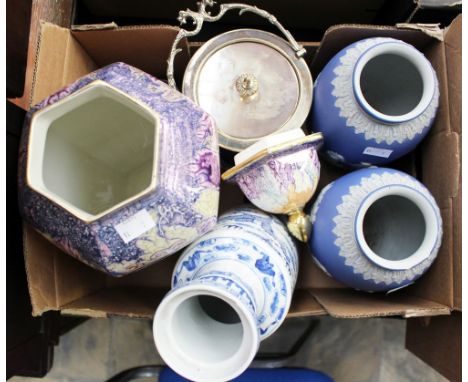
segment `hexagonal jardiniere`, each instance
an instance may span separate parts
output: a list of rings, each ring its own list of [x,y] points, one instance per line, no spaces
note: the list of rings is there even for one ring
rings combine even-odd
[[[91,73],[49,97],[31,109],[26,118],[20,150],[19,171],[19,194],[20,208],[23,218],[62,250],[93,267],[115,276],[123,275],[142,268],[177,251],[209,230],[216,223],[219,197],[219,159],[217,138],[211,117],[183,95],[162,82],[139,70],[122,63],[116,63]]]

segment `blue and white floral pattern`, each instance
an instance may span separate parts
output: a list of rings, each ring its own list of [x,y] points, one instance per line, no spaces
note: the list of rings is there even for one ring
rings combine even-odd
[[[213,285],[218,285],[222,279],[224,289],[229,289],[230,293],[239,297],[245,303],[248,295],[252,297],[261,340],[272,334],[279,326],[285,318],[290,304],[297,276],[298,256],[297,251],[284,226],[275,218],[251,208],[240,208],[222,215],[216,228],[193,243],[184,251],[174,269],[172,287],[176,288],[203,280],[208,283],[213,280]],[[250,284],[246,273],[254,274],[255,282],[262,286],[259,290]],[[242,274],[237,274],[238,270],[243,269]],[[237,267],[228,267],[234,263]]]
[[[243,230],[252,234],[275,248],[278,252],[283,254],[284,261],[290,275],[293,280],[297,277],[299,264],[298,265],[297,248],[289,234],[285,233],[283,224],[275,217],[270,216],[262,212],[249,208],[240,207],[228,214],[221,216],[218,222],[218,226],[236,229]]]
[[[25,220],[64,251],[91,266],[114,276],[120,276],[147,266],[179,250],[212,228],[216,222],[218,205],[220,173],[217,136],[211,117],[186,97],[163,82],[137,69],[123,63],[115,63],[90,74],[52,95],[32,108],[26,118],[20,149],[19,168],[19,190],[20,210]],[[70,212],[29,187],[26,179],[28,148],[31,131],[31,120],[34,113],[62,99],[97,80],[102,81],[149,107],[160,119],[158,154],[157,185],[152,191],[91,223],[85,223]],[[141,210],[146,210],[155,222],[155,227],[126,244],[114,228]]]

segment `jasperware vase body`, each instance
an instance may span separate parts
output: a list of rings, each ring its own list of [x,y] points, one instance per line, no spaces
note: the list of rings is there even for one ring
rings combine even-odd
[[[311,127],[314,132],[323,132],[324,138],[323,152],[328,159],[337,164],[352,167],[365,167],[371,165],[381,165],[397,159],[414,149],[429,131],[437,112],[439,97],[438,81],[434,70],[424,55],[412,46],[399,40],[379,37],[362,40],[352,44],[343,49],[330,60],[316,79],[314,87],[314,101],[311,114]]]
[[[387,291],[411,284],[421,276],[435,260],[442,238],[442,222],[439,209],[433,197],[423,185],[411,176],[396,170],[385,168],[371,168],[354,171],[327,185],[318,196],[311,213],[312,231],[309,245],[314,259],[323,270],[337,280],[353,288],[366,291]]]

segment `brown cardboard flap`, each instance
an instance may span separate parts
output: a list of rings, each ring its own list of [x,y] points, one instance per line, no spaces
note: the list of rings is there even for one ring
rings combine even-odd
[[[150,74],[162,79],[166,79],[167,61],[174,40],[180,28],[170,26],[156,26],[123,27],[118,29],[102,30],[71,31],[72,35],[95,61],[100,68],[115,62],[122,61],[128,64],[136,67]],[[181,51],[176,57],[175,64],[175,73],[182,73],[188,61],[189,55],[187,40],[183,39],[179,44]]]
[[[82,76],[96,69],[96,65],[75,40],[71,37],[69,29],[59,27],[53,24],[47,23],[42,23],[41,26],[39,42],[36,53],[35,68],[33,78],[33,82],[30,100],[30,106],[34,105],[46,97]],[[54,73],[53,77],[48,74]]]
[[[63,306],[61,310],[65,314],[69,314],[92,317],[107,317],[113,315],[140,318],[152,318],[158,305],[169,289],[157,288],[119,287],[110,287],[83,297]]]
[[[445,35],[446,63],[447,68],[448,88],[448,95],[450,107],[450,123],[452,130],[460,134],[461,134],[462,122],[462,88],[462,15],[459,15],[446,30]]]
[[[300,289],[323,288],[346,288],[345,286],[329,276],[316,265],[313,259],[307,244],[298,244],[300,264],[297,284],[296,288]]]
[[[437,258],[427,272],[412,285],[407,288],[407,292],[415,296],[433,301],[447,306],[453,309],[453,259],[452,255],[453,245],[452,209],[451,205],[446,208],[441,210],[441,214],[443,222],[443,234],[442,243]]]
[[[431,316],[438,315],[445,315],[450,313],[450,309],[443,305],[430,301],[411,296],[400,291],[387,295],[366,293],[348,289],[315,289],[310,291],[330,316],[340,318],[348,318],[371,317],[399,315],[405,317]]]
[[[55,283],[50,282],[55,276],[55,264],[54,260],[55,252],[58,251],[55,247],[50,248],[49,243],[28,225],[24,223],[23,239],[25,263],[25,267],[28,281],[28,285],[31,301],[34,316],[40,315],[47,310],[55,310],[59,309],[56,296]]]
[[[453,307],[458,310],[462,310],[462,196],[460,191],[458,196],[454,199],[453,208],[453,219],[452,223],[453,229]]]
[[[168,288],[156,288],[124,287],[121,286],[117,287],[110,287],[76,300],[63,306],[61,310],[64,314],[92,317],[107,317],[113,315],[140,318],[152,318],[157,306],[168,291]],[[295,290],[294,297],[289,311],[287,317],[301,317],[322,315],[327,313],[308,291],[304,290]]]
[[[440,93],[438,110],[434,122],[428,135],[428,138],[441,133],[447,133],[451,131],[450,126],[450,121],[449,117],[450,109],[448,92],[446,59],[445,54],[446,54],[445,50],[444,43],[435,43],[428,46],[424,53],[430,62],[436,72],[439,84],[439,89]],[[422,146],[425,141],[423,141]]]
[[[81,31],[96,30],[113,29],[117,29],[118,25],[114,22],[110,22],[108,23],[94,24],[90,24],[72,25],[71,29],[74,31]]]
[[[450,108],[450,112],[449,117],[451,130],[460,135],[458,150],[460,154],[460,164],[461,162],[462,106],[462,46],[461,42],[462,36],[462,15],[459,15],[446,31],[445,37],[446,59],[448,86],[448,96]],[[462,176],[460,167],[458,183],[458,193],[453,199],[453,219],[452,223],[453,227],[453,252],[454,270],[453,274],[454,288],[454,308],[461,310],[462,288],[462,276],[461,272],[462,268],[462,221],[461,217],[462,197]]]
[[[121,277],[116,278],[111,276],[107,276],[107,287],[137,287],[154,289],[156,288],[169,289],[171,285],[171,278],[174,267],[179,257],[180,252],[167,257],[146,268],[131,274]]]
[[[25,265],[33,310],[32,314],[35,316],[40,315],[44,312],[50,310],[56,310],[60,309],[62,305],[93,292],[98,290],[104,286],[105,277],[104,275],[81,263],[62,252],[49,242],[29,225],[24,224],[23,237],[23,241],[25,260]]]
[[[305,317],[310,316],[325,315],[327,312],[323,308],[312,295],[308,290],[296,289],[294,292],[293,299],[287,317]]]
[[[60,250],[56,250],[54,258],[55,262],[55,279],[57,302],[60,307],[91,293],[93,293],[105,287],[106,275],[101,272],[90,267]],[[46,243],[51,247],[54,246],[50,243]]]
[[[443,222],[443,241],[436,261],[427,274],[414,288],[413,292],[422,297],[445,304],[451,308],[455,307],[455,297],[457,301],[456,305],[461,307],[461,207],[461,148],[460,135],[456,132],[452,131],[449,114],[451,109],[456,106],[444,102],[447,92],[441,90],[441,105],[434,130],[426,140],[422,149],[422,180],[434,196],[441,210]]]
[[[422,169],[423,169],[422,178],[423,183],[427,186],[435,198],[440,208],[447,208],[451,203],[451,199],[458,195],[460,183],[461,165],[460,149],[461,147],[459,134],[454,132],[441,133],[434,136],[432,135],[427,139],[423,148]]]
[[[325,33],[316,55],[312,63],[311,68],[313,77],[316,78],[322,69],[330,59],[342,49],[350,44],[362,39],[373,37],[391,37],[403,40],[421,50],[435,40],[432,37],[417,30],[401,29],[389,26],[380,26],[344,24],[331,27]]]
[[[427,320],[415,319],[411,319],[407,321],[406,347],[417,356],[426,362],[451,381],[462,381],[462,314],[459,312],[455,312],[448,316],[433,317]]]
[[[398,23],[397,22],[396,27],[400,29],[409,29],[418,30],[440,41],[443,41],[444,35],[443,31],[444,30],[440,29],[439,24],[433,24],[411,23]]]

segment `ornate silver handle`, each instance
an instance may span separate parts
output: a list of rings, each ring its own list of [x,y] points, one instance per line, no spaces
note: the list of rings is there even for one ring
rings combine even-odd
[[[266,11],[253,6],[239,3],[220,4],[220,12],[216,15],[211,15],[211,11],[207,11],[205,7],[210,7],[217,3],[213,0],[202,0],[198,3],[198,12],[187,9],[188,10],[179,12],[178,20],[182,26],[186,24],[188,19],[192,19],[192,23],[196,26],[194,29],[189,31],[184,29],[180,29],[173,43],[168,61],[167,76],[168,82],[171,87],[176,88],[173,70],[175,56],[182,50],[176,47],[181,39],[197,35],[201,30],[204,21],[211,22],[217,21],[222,18],[225,13],[232,9],[239,9],[239,16],[246,12],[251,12],[266,18],[269,22],[277,27],[281,31],[295,51],[297,57],[302,57],[306,52],[303,46],[297,43],[289,31],[284,28],[277,20],[276,17]]]

